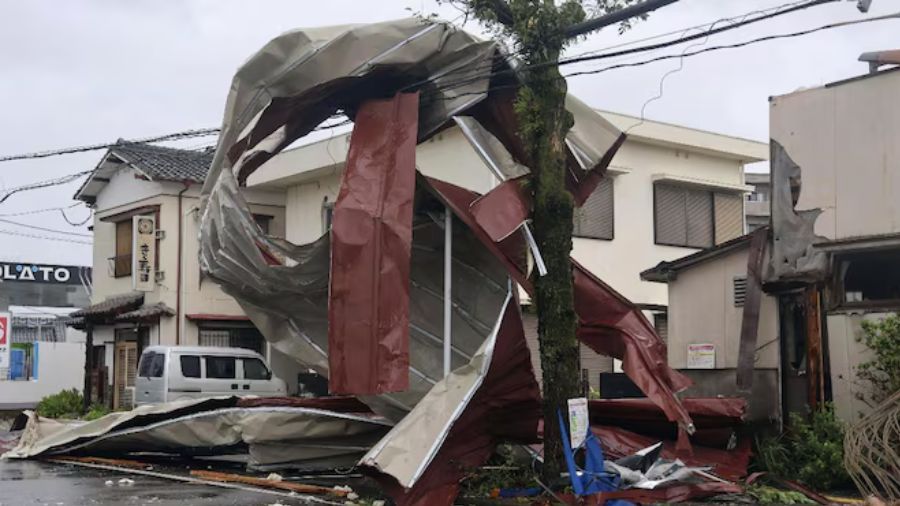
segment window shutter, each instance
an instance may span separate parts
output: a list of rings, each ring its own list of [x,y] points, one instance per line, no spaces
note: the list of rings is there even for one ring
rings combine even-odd
[[[727,193],[714,193],[714,200],[715,226],[715,242],[718,244],[743,235],[743,207],[740,195]]]
[[[686,189],[687,238],[687,245],[693,247],[704,248],[713,246],[714,235],[714,231],[712,201],[712,193],[707,191],[694,189]]]
[[[116,237],[114,265],[114,273],[115,277],[127,276],[131,274],[133,237],[132,232],[133,223],[131,218],[115,223],[116,231]]]
[[[613,179],[607,176],[602,179],[594,191],[580,208],[575,209],[574,219],[573,234],[577,236],[601,239],[612,239],[614,232],[614,204]]]
[[[687,225],[685,213],[685,190],[671,185],[657,184],[654,191],[655,209],[656,243],[675,245],[685,245],[687,238]]]

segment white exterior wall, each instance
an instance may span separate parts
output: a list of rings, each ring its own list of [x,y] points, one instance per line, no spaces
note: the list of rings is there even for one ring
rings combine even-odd
[[[638,141],[626,141],[612,162],[611,172],[614,176],[614,240],[574,239],[574,257],[621,293],[636,303],[665,305],[668,301],[666,286],[640,280],[639,272],[661,261],[679,258],[698,250],[689,248],[655,245],[654,240],[653,183],[661,174],[704,182],[712,186],[735,187],[743,184],[743,164],[738,159],[712,155],[708,150],[694,152]],[[287,190],[286,207],[286,239],[298,244],[313,241],[323,234],[322,207],[324,200],[335,201],[340,184],[340,175],[347,152],[349,135],[344,135],[284,153],[261,167],[248,181],[260,188],[285,186]],[[423,174],[444,180],[480,193],[488,192],[498,182],[457,128],[450,128],[417,148],[417,167]]]
[[[856,395],[865,394],[869,386],[858,379],[856,369],[858,365],[873,358],[873,352],[856,340],[862,336],[862,320],[878,321],[892,313],[868,313],[848,312],[827,314],[827,319],[829,364],[832,384],[832,397],[837,415],[843,420],[851,423],[859,419],[859,415],[868,413],[871,409]]]
[[[0,410],[4,405],[15,406],[34,406],[45,396],[54,394],[60,391],[74,388],[81,391],[83,387],[84,375],[84,343],[69,343],[35,342],[38,359],[38,374],[37,379],[26,381],[0,381]]]
[[[670,366],[677,369],[687,368],[687,352],[689,344],[713,343],[716,348],[716,369],[732,369],[737,367],[743,311],[743,307],[734,307],[733,278],[746,276],[749,248],[744,248],[679,271],[676,279],[669,282],[668,358]],[[755,367],[759,369],[775,369],[779,368],[778,318],[776,297],[762,293],[757,340],[757,347],[761,349],[757,354]]]
[[[821,209],[822,213],[815,222],[815,234],[831,239],[838,239],[900,232],[900,152],[897,148],[897,138],[900,131],[900,103],[897,99],[897,91],[900,87],[900,71],[890,71],[883,74],[772,98],[770,102],[770,128],[772,138],[782,144],[791,158],[801,169],[801,191],[796,210]]]

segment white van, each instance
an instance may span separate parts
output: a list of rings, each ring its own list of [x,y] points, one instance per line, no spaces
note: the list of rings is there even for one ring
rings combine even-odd
[[[270,369],[261,355],[251,350],[238,348],[174,346],[149,346],[142,353],[135,382],[135,405],[163,403],[178,400],[231,395],[282,396],[287,395],[286,382],[273,376]]]

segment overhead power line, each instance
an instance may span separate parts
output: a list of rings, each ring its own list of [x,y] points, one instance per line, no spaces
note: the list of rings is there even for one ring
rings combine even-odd
[[[0,197],[0,203],[4,202],[10,197],[16,193],[59,185],[67,184],[93,172],[93,170],[87,170],[47,180],[31,183],[6,190]]]
[[[28,159],[42,158],[59,155],[91,151],[125,145],[150,143],[179,140],[197,137],[215,135],[219,133],[220,128],[206,128],[202,129],[189,130],[157,136],[107,143],[88,145],[14,155],[0,156],[0,162]]]
[[[85,237],[90,238],[93,234],[88,234],[66,231],[43,227],[35,225],[8,220],[0,217],[0,223],[4,223],[34,230],[78,237]]]
[[[567,38],[574,38],[626,20],[645,15],[664,6],[677,2],[679,0],[646,0],[640,3],[631,5],[605,15],[576,24],[570,27],[566,31]]]
[[[62,211],[76,207],[83,204],[83,202],[76,202],[68,206],[60,207],[44,208],[40,209],[25,211],[16,212],[10,213],[4,213],[0,214],[0,217],[13,217],[29,215],[45,213],[46,212]]]
[[[0,234],[29,238],[45,240],[50,240],[69,243],[87,245],[92,245],[92,241],[83,241],[58,237],[24,233],[8,230],[4,230],[0,229]]]

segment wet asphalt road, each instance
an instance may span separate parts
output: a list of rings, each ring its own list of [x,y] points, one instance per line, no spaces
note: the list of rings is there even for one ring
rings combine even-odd
[[[37,505],[57,506],[114,505],[191,506],[195,505],[248,506],[264,506],[278,503],[292,506],[312,503],[286,497],[258,492],[187,483],[137,475],[133,476],[102,470],[33,461],[0,460],[0,506]],[[134,481],[133,485],[123,486],[117,483],[119,479],[128,477]],[[111,486],[104,484],[110,479],[115,483]]]

